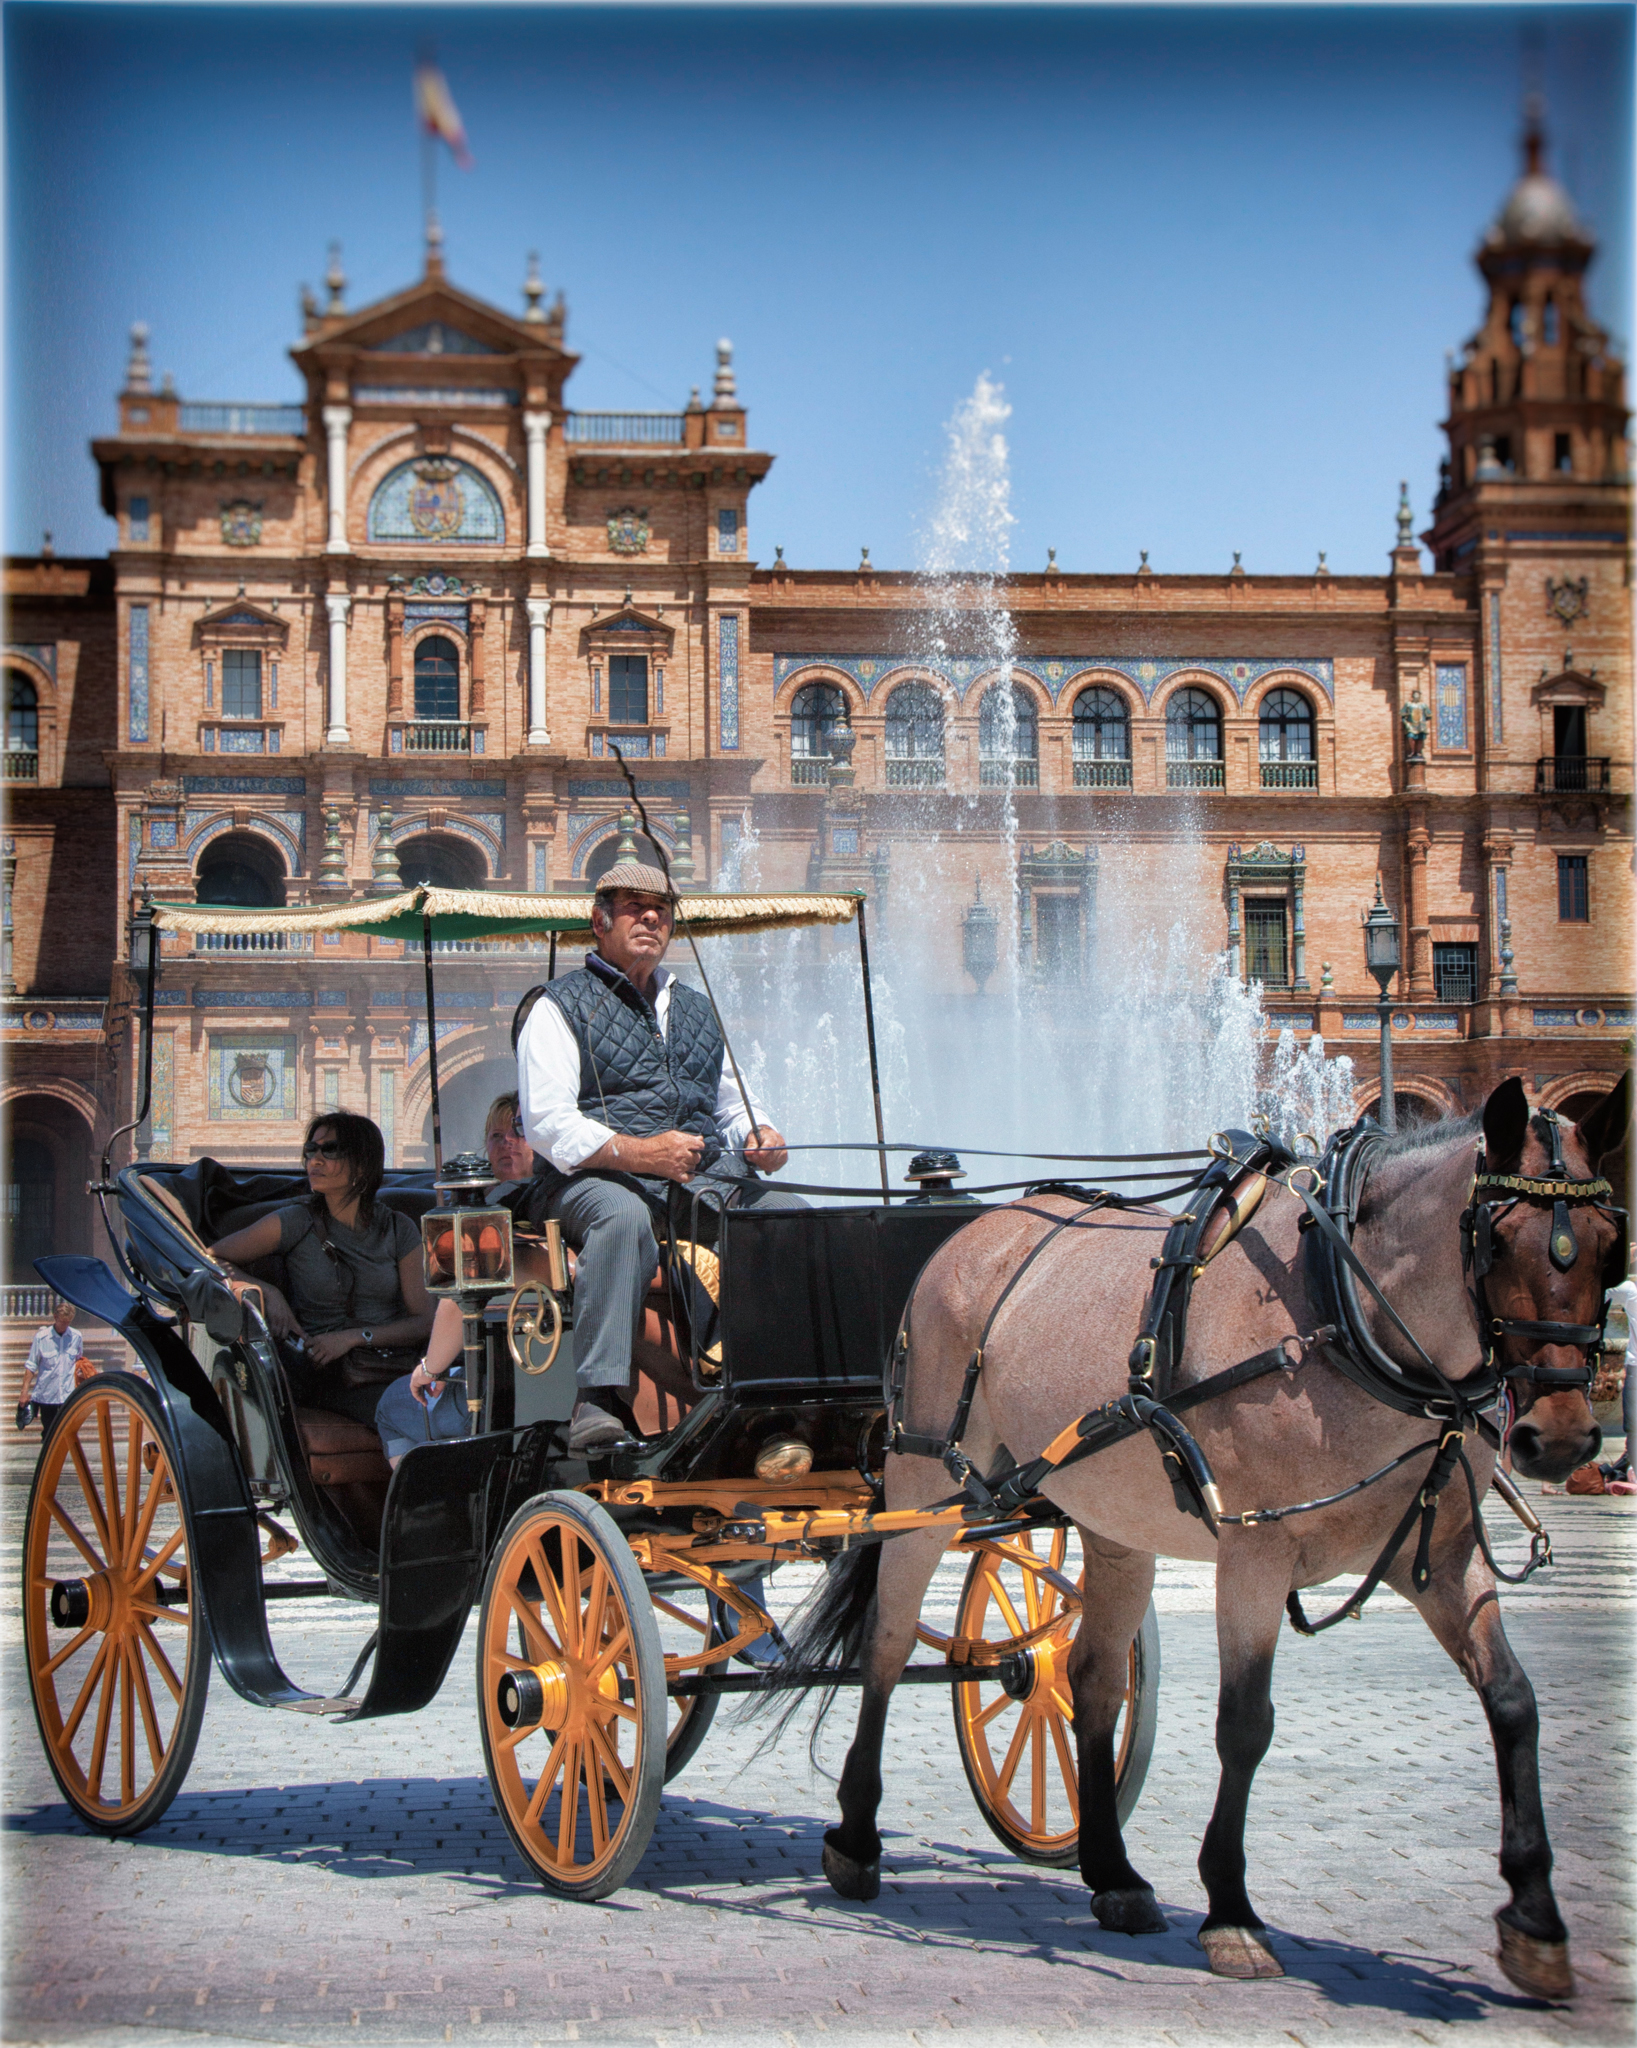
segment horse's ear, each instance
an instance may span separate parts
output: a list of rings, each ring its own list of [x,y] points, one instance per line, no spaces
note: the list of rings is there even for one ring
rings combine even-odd
[[[1530,1110],[1522,1081],[1514,1076],[1500,1083],[1487,1097],[1482,1115],[1486,1159],[1491,1169],[1514,1160],[1521,1154],[1527,1132]]]
[[[1631,1077],[1629,1071],[1622,1074],[1615,1086],[1589,1114],[1580,1120],[1578,1127],[1582,1141],[1594,1166],[1626,1145],[1631,1133],[1632,1117]]]

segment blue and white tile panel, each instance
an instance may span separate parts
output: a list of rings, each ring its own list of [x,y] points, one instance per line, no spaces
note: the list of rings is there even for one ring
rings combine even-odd
[[[1087,656],[1048,659],[1014,658],[1011,669],[1036,681],[1055,701],[1091,672],[1116,673],[1134,686],[1147,704],[1168,680],[1184,672],[1209,675],[1231,689],[1240,703],[1256,684],[1272,673],[1299,675],[1312,681],[1334,702],[1334,662],[1331,658],[1176,659]],[[907,657],[846,656],[826,654],[776,654],[773,674],[776,692],[794,675],[812,667],[838,670],[850,676],[868,699],[882,683],[906,673],[937,675],[962,698],[974,682],[994,676],[998,664],[980,660],[939,661]]]

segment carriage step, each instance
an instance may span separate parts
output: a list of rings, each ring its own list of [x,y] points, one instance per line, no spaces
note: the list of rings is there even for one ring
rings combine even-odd
[[[292,1700],[274,1700],[268,1703],[285,1711],[312,1715],[354,1712],[363,1704],[362,1699],[354,1697],[320,1698],[315,1696]]]

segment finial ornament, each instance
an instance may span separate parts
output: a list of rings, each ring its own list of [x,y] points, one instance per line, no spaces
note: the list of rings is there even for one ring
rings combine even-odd
[[[738,404],[735,375],[732,365],[733,347],[730,340],[723,338],[717,344],[717,367],[713,391],[713,402],[719,406],[734,406]]]
[[[864,546],[861,550],[861,560],[859,566],[860,571],[868,571],[871,567],[869,546]]]
[[[130,353],[126,375],[126,390],[133,394],[145,394],[151,392],[151,363],[148,352],[149,327],[143,322],[135,322],[130,329]]]
[[[333,314],[344,311],[344,294],[347,281],[341,265],[341,243],[333,240],[329,245],[329,261],[325,281],[329,296],[326,311]]]
[[[538,252],[530,251],[527,258],[528,266],[524,287],[526,306],[525,320],[531,323],[544,324],[544,315],[541,304],[544,288],[540,277]]]
[[[775,559],[774,564],[775,568],[786,566],[782,545],[776,545]]]
[[[1140,571],[1145,571],[1149,569],[1149,551],[1145,549],[1140,550]]]
[[[1328,574],[1327,561],[1327,556],[1325,551],[1319,551],[1318,558],[1317,572],[1321,574]]]
[[[1057,552],[1054,547],[1049,547],[1048,552],[1046,572],[1049,576],[1058,572]]]
[[[1414,517],[1408,494],[1407,481],[1401,481],[1401,494],[1397,509],[1397,545],[1402,548],[1414,546]]]
[[[1243,574],[1241,551],[1235,550],[1233,553],[1233,572]]]

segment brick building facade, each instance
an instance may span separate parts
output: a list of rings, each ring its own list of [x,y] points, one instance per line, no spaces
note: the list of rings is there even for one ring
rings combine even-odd
[[[5,1034],[12,1256],[90,1243],[83,1168],[131,1103],[136,1049],[121,953],[132,895],[313,902],[421,878],[507,889],[587,888],[630,830],[610,742],[624,746],[680,874],[714,881],[753,832],[764,883],[860,883],[890,921],[903,875],[929,871],[958,831],[962,882],[933,971],[948,996],[970,993],[959,914],[973,869],[1011,913],[1026,978],[1067,984],[1094,970],[1100,847],[1174,865],[1185,842],[1216,945],[1263,987],[1269,1020],[1352,1053],[1372,1100],[1377,1017],[1358,927],[1378,876],[1405,929],[1394,1026],[1399,1091],[1429,1112],[1468,1108],[1504,1073],[1571,1108],[1619,1073],[1632,1033],[1631,608],[1624,374],[1581,296],[1592,247],[1530,138],[1526,171],[1479,249],[1490,311],[1449,375],[1449,457],[1423,555],[1404,502],[1386,575],[1217,576],[1014,574],[997,587],[874,570],[803,571],[753,558],[750,497],[773,458],[753,449],[725,343],[710,396],[674,414],[589,414],[568,408],[565,320],[531,278],[519,318],[455,288],[436,245],[411,289],[355,313],[337,269],[292,353],[307,388],[300,407],[189,403],[154,381],[137,329],[116,432],[93,446],[118,542],[109,560],[9,563]],[[427,1064],[414,952],[350,935],[306,950],[170,941],[159,1000],[151,1152],[287,1162],[314,1106],[345,1104],[376,1116],[400,1165],[424,1156]],[[440,1061],[454,1125],[472,1116],[505,1070],[509,1008],[540,965],[513,948],[443,962]],[[994,604],[1011,619],[1013,697],[995,696]]]

